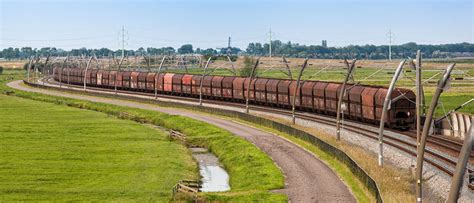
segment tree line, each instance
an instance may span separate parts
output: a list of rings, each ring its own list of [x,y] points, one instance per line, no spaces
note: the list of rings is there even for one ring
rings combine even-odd
[[[389,52],[389,46],[385,45],[351,45],[343,47],[328,47],[316,45],[305,45],[289,42],[284,43],[278,40],[271,42],[273,56],[280,56],[306,58],[339,59],[347,58],[370,59],[387,59]],[[145,48],[141,47],[136,50],[124,50],[124,54],[128,56],[163,55],[185,54],[218,55],[230,55],[267,56],[269,53],[269,43],[260,43],[249,43],[246,49],[242,50],[236,47],[216,49],[211,48],[205,49],[195,48],[190,44],[185,44],[176,50],[174,47],[167,47],[155,48],[151,47]],[[443,44],[441,45],[422,45],[411,42],[405,44],[392,46],[392,58],[399,58],[414,57],[417,50],[421,50],[424,58],[440,58],[463,57],[470,57],[474,56],[474,44],[470,43]],[[83,48],[67,50],[53,47],[46,47],[38,49],[29,47],[16,48],[10,47],[0,51],[0,57],[8,60],[15,59],[26,59],[35,56],[90,56],[95,54],[99,57],[122,56],[122,50],[112,50],[107,48],[95,49],[91,49]]]

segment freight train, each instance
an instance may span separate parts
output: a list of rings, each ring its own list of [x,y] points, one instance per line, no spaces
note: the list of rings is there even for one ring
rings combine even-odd
[[[302,81],[297,91],[297,81],[293,80],[266,78],[253,78],[250,84],[250,93],[248,89],[250,78],[229,76],[208,76],[185,74],[143,72],[135,71],[113,71],[92,69],[85,71],[84,69],[74,68],[67,69],[55,68],[53,72],[53,78],[64,83],[69,82],[70,84],[83,85],[85,80],[87,86],[103,88],[116,88],[122,90],[166,94],[187,97],[199,97],[201,89],[203,98],[236,102],[244,102],[249,94],[249,103],[257,105],[285,108],[291,108],[294,95],[296,90],[295,107],[302,111],[331,115],[336,115],[338,99],[342,84],[337,82],[317,81]],[[375,124],[380,122],[384,100],[388,91],[387,87],[347,84],[347,92],[343,99],[345,107],[343,113],[345,118]],[[386,126],[397,129],[408,129],[412,127],[416,110],[415,102],[415,94],[410,89],[396,88],[390,98],[399,98],[392,101],[385,122]]]

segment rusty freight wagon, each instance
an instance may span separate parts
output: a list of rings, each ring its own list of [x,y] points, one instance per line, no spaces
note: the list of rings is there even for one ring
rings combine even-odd
[[[212,95],[212,82],[213,76],[204,76],[202,83],[202,95],[208,98],[210,98]]]
[[[244,95],[244,83],[246,79],[247,78],[238,77],[233,80],[233,99],[237,101],[244,101],[246,97],[246,95]]]
[[[138,88],[139,90],[144,92],[145,90],[146,92],[146,84],[147,74],[149,73],[145,72],[139,72],[138,79]]]
[[[98,70],[96,69],[92,69],[91,72],[90,80],[91,84],[89,85],[93,86],[97,86],[97,76]],[[67,80],[67,73],[65,76],[66,82]]]
[[[182,78],[182,93],[186,95],[191,95],[192,93],[192,81],[193,75],[185,74]]]
[[[224,78],[223,76],[213,76],[212,83],[212,97],[216,99],[222,99],[222,82]]]
[[[103,70],[98,70],[97,73],[97,78],[96,82],[98,87],[101,87],[102,85],[102,80]]]
[[[155,85],[156,91],[160,93],[164,93],[164,78],[165,74],[163,73],[159,73],[161,74],[155,75]]]
[[[406,89],[396,88],[390,96],[390,101],[387,112],[387,115],[384,122],[390,127],[397,126],[404,128],[409,128],[408,123],[414,122],[414,116],[410,116],[415,114],[415,111],[410,110],[416,108],[414,104],[409,100],[415,101],[415,94],[411,91]],[[376,122],[381,121],[381,116],[386,95],[387,95],[388,89],[382,87],[378,89],[375,95],[375,118]]]
[[[226,76],[222,81],[222,97],[226,100],[231,100],[233,97],[233,83],[236,77],[232,76]]]
[[[278,105],[282,107],[287,108],[290,106],[289,93],[289,87],[292,81],[290,80],[282,80],[278,83],[277,87],[278,103]]]
[[[350,106],[349,99],[348,88],[351,88],[352,84],[348,84],[345,86],[346,90],[345,94],[343,94],[343,97],[341,105],[341,113],[343,113],[345,117],[346,116],[349,117],[350,115]],[[342,89],[342,84],[340,84],[340,86],[337,90],[336,110],[336,115],[337,113],[337,107],[339,99]]]
[[[358,86],[354,86],[348,91],[349,101],[349,107],[350,117],[354,119],[360,120],[362,117],[362,92],[364,91],[364,87]]]
[[[192,95],[195,95],[193,96],[198,97],[201,93],[201,88],[200,88],[202,77],[201,75],[194,75],[192,78],[192,89],[191,87]]]
[[[154,92],[155,85],[155,81],[156,73],[148,72],[146,76],[146,91],[149,92]]]
[[[289,92],[289,100],[290,106],[293,106],[293,100],[295,103],[295,108],[298,108],[298,110],[301,106],[301,85],[300,83],[300,87],[297,88],[297,81],[293,81],[290,83]],[[295,91],[296,93],[296,99],[295,96]]]
[[[115,87],[115,85],[117,78],[117,71],[110,71],[109,75],[109,79],[108,86],[111,87]]]
[[[278,93],[277,91],[278,87],[278,83],[282,80],[274,79],[269,79],[266,85],[266,94],[267,104],[271,105],[269,106],[274,106],[278,105]]]
[[[375,95],[379,88],[371,87],[365,87],[363,91],[362,92],[362,117],[364,121],[369,122],[375,122],[375,101],[374,103]]]
[[[102,73],[102,81],[101,83],[103,87],[109,87],[109,81],[110,75],[110,71],[105,71],[105,69]]]
[[[269,79],[263,78],[257,78],[255,84],[255,98],[256,102],[260,104],[264,104],[267,102],[266,95],[266,86]]]
[[[325,93],[325,104],[326,104],[325,108],[326,112],[333,115],[336,114],[337,110],[338,94],[338,90],[341,86],[341,84],[335,83],[330,83],[326,86]]]
[[[176,74],[171,73],[167,73],[164,75],[163,90],[164,92],[168,94],[172,94],[173,84],[172,85],[173,80],[173,76]]]
[[[317,82],[309,81],[305,81],[301,84],[301,107],[306,110],[313,111],[314,109],[313,102],[313,88],[316,83]]]
[[[172,78],[172,84],[173,88],[172,91],[174,95],[181,95],[183,94],[182,87],[182,78],[185,76],[182,74],[174,74],[174,76]]]
[[[244,92],[244,97],[246,100],[248,95],[249,104],[250,102],[253,103],[254,103],[255,99],[255,85],[256,79],[254,78],[252,78],[252,82],[250,82],[250,89],[249,87],[249,83],[250,79],[249,78],[245,78],[243,86]]]
[[[92,69],[87,71],[78,68],[62,69],[56,66],[53,70],[54,79],[66,84],[68,76],[70,84],[83,85],[84,80],[87,85],[105,88],[113,88],[115,84],[119,90],[144,91],[148,93],[153,93],[155,89],[160,93],[198,97],[202,87],[203,96],[210,99],[244,102],[248,94],[249,102],[254,104],[276,106],[284,108],[291,108],[294,98],[296,107],[301,110],[335,115],[338,107],[338,101],[342,86],[341,83],[317,81],[301,81],[299,89],[295,80],[289,80],[262,78],[253,78],[218,76],[208,76],[166,73],[158,74],[150,72],[110,71]],[[345,106],[343,110],[344,115],[353,120],[360,120],[367,123],[375,123],[380,122],[384,100],[387,93],[387,87],[348,84],[342,101]],[[414,103],[415,95],[411,90],[396,88],[390,96],[391,101],[385,123],[389,128],[408,129],[414,122],[415,107]]]
[[[130,87],[133,89],[137,89],[138,91],[138,77],[140,73],[140,72],[133,71],[135,72],[131,72],[130,77]]]
[[[124,71],[122,75],[122,84],[121,88],[124,89],[129,89],[131,88],[130,84],[131,86],[131,72],[128,71]]]
[[[313,87],[313,95],[314,95],[313,99],[313,103],[315,111],[321,113],[325,113],[326,111],[326,97],[325,90],[328,84],[327,82],[316,82],[316,83]]]

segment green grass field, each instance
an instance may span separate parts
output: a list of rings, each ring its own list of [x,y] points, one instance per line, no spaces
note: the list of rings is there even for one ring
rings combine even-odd
[[[171,188],[182,178],[197,178],[197,167],[188,151],[184,146],[169,141],[163,132],[131,121],[118,119],[96,112],[19,98],[0,95],[0,201],[85,201],[168,201],[171,197]]]

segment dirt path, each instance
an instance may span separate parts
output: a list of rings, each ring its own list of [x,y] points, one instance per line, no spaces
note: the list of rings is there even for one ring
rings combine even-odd
[[[88,96],[35,88],[22,86],[22,81],[15,81],[7,84],[12,88],[51,95],[60,96],[97,102],[107,103],[122,106],[132,107],[156,111],[176,115],[180,115],[203,121],[209,123],[227,130],[238,136],[242,137],[254,144],[270,156],[281,169],[285,176],[285,181],[286,187],[275,192],[287,194],[291,202],[355,202],[355,199],[346,186],[330,168],[317,158],[303,149],[285,139],[264,131],[245,125],[209,115],[201,114],[186,110],[170,108],[165,108],[149,104],[144,104],[121,100],[92,96]]]

